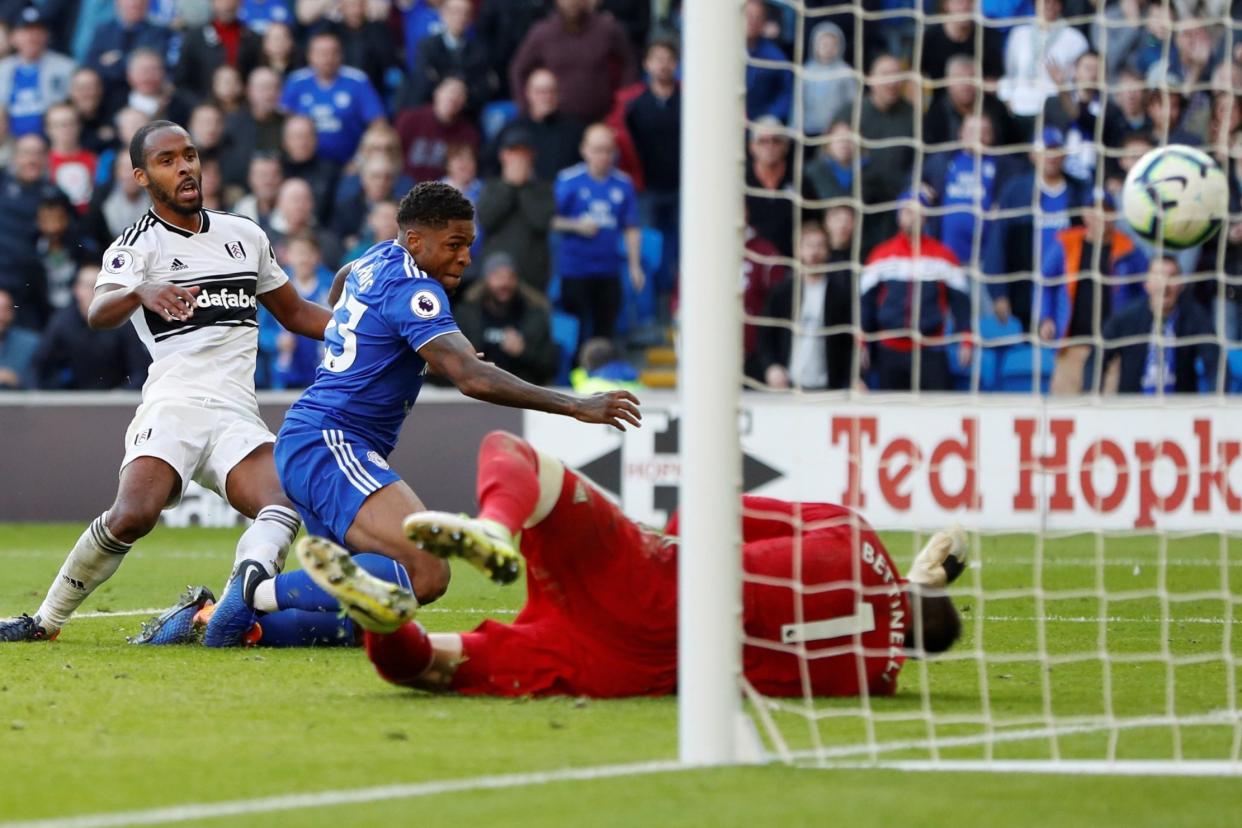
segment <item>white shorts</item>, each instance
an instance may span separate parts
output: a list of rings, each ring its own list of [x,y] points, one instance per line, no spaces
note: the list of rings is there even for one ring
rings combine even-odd
[[[228,473],[257,447],[276,440],[256,411],[242,411],[207,401],[159,400],[139,406],[126,434],[124,457],[121,470],[138,457],[156,457],[168,463],[180,476],[180,490],[174,493],[164,508],[176,506],[184,495],[191,479],[227,499],[226,484]]]

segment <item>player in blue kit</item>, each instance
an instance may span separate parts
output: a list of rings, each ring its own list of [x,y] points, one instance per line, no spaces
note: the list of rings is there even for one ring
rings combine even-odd
[[[276,464],[285,492],[304,518],[309,533],[331,539],[369,560],[384,556],[404,566],[419,602],[433,601],[445,591],[450,577],[448,565],[407,538],[403,524],[406,516],[426,509],[414,491],[389,467],[386,459],[394,447],[403,421],[416,401],[427,370],[446,378],[467,396],[503,405],[562,414],[585,422],[607,424],[619,429],[639,425],[638,399],[623,389],[583,397],[534,386],[480,360],[451,317],[448,295],[471,262],[469,250],[475,235],[472,204],[450,185],[427,181],[405,195],[398,210],[399,239],[377,244],[350,266],[325,335],[326,352],[313,384],[289,410],[276,442]],[[260,613],[290,608],[278,600],[283,588],[262,568],[243,562],[208,623],[203,642],[212,647],[239,644]],[[465,557],[495,580],[506,582],[517,577],[518,557],[508,543],[469,549]]]

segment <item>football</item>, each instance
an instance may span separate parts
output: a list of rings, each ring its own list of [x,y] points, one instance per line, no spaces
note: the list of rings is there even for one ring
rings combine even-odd
[[[1130,226],[1142,237],[1157,246],[1180,251],[1201,244],[1217,233],[1228,212],[1228,185],[1225,174],[1214,159],[1200,150],[1184,145],[1172,145],[1152,150],[1141,157],[1126,176],[1123,192],[1123,213]]]

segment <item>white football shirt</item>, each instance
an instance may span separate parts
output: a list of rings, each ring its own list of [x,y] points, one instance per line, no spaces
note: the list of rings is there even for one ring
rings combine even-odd
[[[98,285],[113,284],[128,288],[152,281],[200,288],[194,315],[186,321],[170,320],[141,306],[130,318],[153,361],[143,391],[144,404],[160,399],[207,399],[252,411],[257,404],[254,381],[258,344],[257,297],[286,283],[289,279],[277,263],[270,241],[259,225],[246,217],[203,209],[201,230],[194,234],[165,222],[151,210],[119,236],[104,254]]]

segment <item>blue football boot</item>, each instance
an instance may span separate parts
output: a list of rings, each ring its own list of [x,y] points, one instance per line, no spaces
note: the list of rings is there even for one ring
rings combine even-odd
[[[144,622],[140,633],[128,639],[131,644],[141,644],[160,645],[193,643],[197,636],[195,617],[202,609],[215,601],[215,596],[207,586],[190,587],[180,597],[177,603],[156,617]]]
[[[261,563],[253,560],[245,560],[240,564],[225,590],[224,596],[217,604],[206,627],[203,642],[207,647],[231,647],[243,644],[246,636],[256,621],[257,615],[253,607],[254,591],[261,582],[271,577]]]

